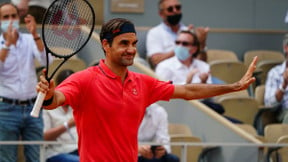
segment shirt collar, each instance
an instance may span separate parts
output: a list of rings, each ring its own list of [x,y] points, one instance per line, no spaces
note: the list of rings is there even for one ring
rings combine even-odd
[[[101,59],[99,65],[100,70],[104,73],[103,74],[110,78],[115,79],[120,77],[118,76],[109,69],[109,68],[105,63],[105,59]],[[126,80],[131,80],[131,77],[130,72],[131,71],[127,70],[127,76]]]
[[[170,27],[171,26],[169,26],[162,21],[161,24],[162,27],[163,25],[163,28],[167,31],[171,33],[176,33],[172,31]],[[184,24],[183,23],[179,23],[180,25],[179,30],[176,32],[178,32],[185,29],[186,28]]]
[[[99,67],[100,69],[103,73],[104,74],[108,77],[115,79],[117,78],[117,75],[111,71],[105,63],[105,61],[106,60],[102,59],[100,61]]]

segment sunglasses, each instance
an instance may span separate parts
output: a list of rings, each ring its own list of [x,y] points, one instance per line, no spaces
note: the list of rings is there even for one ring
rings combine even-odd
[[[174,6],[169,6],[167,9],[168,12],[172,13],[174,10],[175,7],[176,11],[180,11],[181,9],[181,5],[176,5]]]
[[[183,46],[187,46],[191,45],[192,46],[194,44],[186,41],[180,41],[176,40],[175,43],[176,45],[180,45],[181,44]]]

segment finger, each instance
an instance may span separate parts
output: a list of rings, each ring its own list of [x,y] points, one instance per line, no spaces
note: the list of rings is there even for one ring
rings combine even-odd
[[[255,56],[249,66],[247,73],[252,75],[256,68],[257,60],[258,62],[258,58],[259,57]]]
[[[44,68],[42,70],[42,74],[46,76],[47,70],[48,69]]]
[[[54,79],[51,79],[50,81],[49,88],[54,88],[55,87],[55,83]]]
[[[45,76],[41,75],[40,74],[39,80],[40,78],[40,82],[42,82],[44,84],[49,85],[49,84]]]

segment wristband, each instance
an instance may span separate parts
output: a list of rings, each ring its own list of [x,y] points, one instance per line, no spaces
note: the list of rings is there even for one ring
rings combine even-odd
[[[36,41],[42,39],[39,37],[37,37],[33,39]]]
[[[279,87],[279,89],[280,91],[284,93],[285,93],[285,90],[281,84]]]
[[[42,105],[45,106],[51,105],[53,101],[54,97],[54,94],[50,99],[46,100],[45,99]]]
[[[2,49],[9,50],[10,50],[10,46],[8,46],[5,44],[3,44]]]

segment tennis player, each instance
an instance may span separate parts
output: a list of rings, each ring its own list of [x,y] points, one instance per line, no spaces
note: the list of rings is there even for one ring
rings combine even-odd
[[[168,101],[174,98],[180,98],[188,100],[195,99],[206,98],[221,94],[243,90],[247,88],[255,79],[252,74],[256,67],[257,57],[252,62],[247,72],[242,79],[235,83],[226,85],[200,84],[172,85],[171,82],[164,82],[143,74],[139,74],[128,70],[127,67],[133,64],[133,60],[136,54],[137,35],[133,23],[125,19],[119,18],[114,18],[103,25],[100,34],[100,38],[105,55],[105,59],[101,60],[98,66],[89,67],[85,70],[73,74],[69,77],[56,88],[53,79],[49,84],[44,76],[40,76],[40,81],[36,87],[37,90],[47,94],[43,105],[45,109],[53,109],[61,105],[71,105],[72,107],[79,137],[79,145],[80,162],[87,162],[95,161],[108,162],[136,162],[138,153],[137,149],[138,145],[137,140],[137,136],[138,128],[145,113],[145,109],[151,104],[157,101],[162,100]]]

